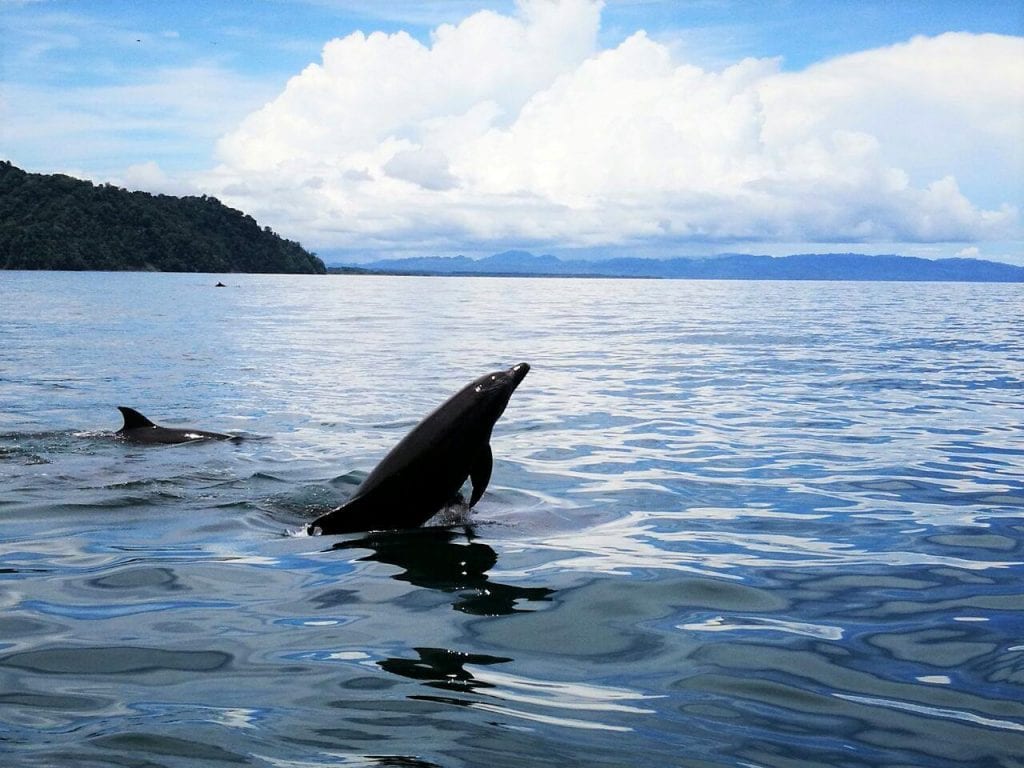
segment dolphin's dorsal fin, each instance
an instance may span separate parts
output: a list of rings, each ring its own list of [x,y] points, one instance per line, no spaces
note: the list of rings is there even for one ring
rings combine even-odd
[[[127,407],[117,406],[124,418],[124,424],[121,430],[149,427],[157,426],[143,415],[134,409]]]
[[[485,443],[480,453],[476,458],[471,468],[470,474],[473,490],[469,503],[469,507],[473,507],[482,496],[488,484],[492,472],[493,462],[492,452],[489,443]]]

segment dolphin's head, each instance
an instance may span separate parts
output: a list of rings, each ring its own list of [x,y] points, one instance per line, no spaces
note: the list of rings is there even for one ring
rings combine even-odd
[[[501,370],[481,376],[470,384],[463,392],[474,399],[475,409],[482,408],[492,412],[491,424],[497,420],[503,412],[513,392],[529,371],[530,367],[528,363],[522,362],[506,370]]]
[[[507,390],[509,395],[513,392],[529,371],[530,367],[528,363],[522,362],[509,369],[497,371],[480,377],[473,382],[474,391],[478,393],[487,393]]]

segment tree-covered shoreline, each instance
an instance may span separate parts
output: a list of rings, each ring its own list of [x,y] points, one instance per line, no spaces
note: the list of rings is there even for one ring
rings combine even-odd
[[[324,262],[297,243],[280,237],[268,227],[261,228],[251,216],[226,206],[213,197],[180,197],[128,191],[111,185],[99,185],[67,176],[29,173],[0,160],[0,269],[147,271],[224,273],[288,273],[325,274]]]

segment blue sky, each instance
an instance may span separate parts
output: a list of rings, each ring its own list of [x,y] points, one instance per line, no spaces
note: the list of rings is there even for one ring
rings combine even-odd
[[[0,0],[0,156],[34,172],[60,172],[148,191],[213,194],[333,260],[439,253],[484,254],[511,247],[571,255],[702,255],[720,252],[862,251],[942,257],[961,254],[1024,264],[1024,0],[902,2],[579,0],[468,1],[254,0],[247,2],[79,2]]]

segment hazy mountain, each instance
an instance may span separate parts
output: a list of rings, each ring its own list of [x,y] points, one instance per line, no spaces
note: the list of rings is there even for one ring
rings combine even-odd
[[[871,256],[858,254],[804,254],[781,257],[741,254],[729,254],[703,259],[674,258],[661,260],[657,259],[622,257],[599,261],[561,259],[551,255],[536,255],[523,251],[507,251],[479,259],[464,257],[428,257],[382,260],[359,265],[363,269],[378,272],[409,274],[454,275],[516,275],[630,277],[712,279],[920,281],[1024,282],[1024,268],[1003,263],[961,258],[936,260],[894,255]]]

